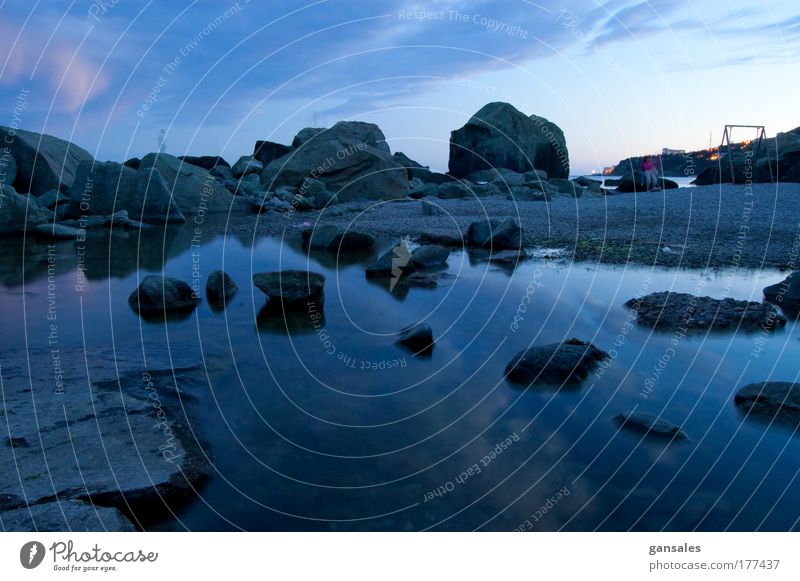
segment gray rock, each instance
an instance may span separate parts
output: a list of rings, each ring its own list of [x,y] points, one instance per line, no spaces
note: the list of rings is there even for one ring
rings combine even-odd
[[[375,261],[366,268],[365,272],[367,277],[385,277],[390,276],[397,282],[403,274],[414,270],[414,266],[412,260],[412,253],[404,242],[395,246],[383,254]]]
[[[471,172],[465,179],[473,183],[479,183],[483,182],[488,183],[505,183],[509,185],[521,185],[525,182],[524,175],[512,170],[502,167],[494,167],[492,168],[479,170]]]
[[[620,178],[619,182],[617,186],[617,191],[621,193],[646,192],[646,188],[641,184],[639,171],[632,174],[628,174]],[[663,190],[676,189],[679,187],[677,183],[662,176],[657,179],[657,186]]]
[[[5,150],[5,146],[0,149],[0,191],[6,186],[13,186],[17,173],[17,166],[15,158],[10,152]]]
[[[282,308],[287,311],[297,310],[307,310],[310,303],[315,303],[318,307],[322,306],[324,299],[324,287],[325,279],[324,275],[318,273],[299,270],[285,270],[281,271],[257,273],[253,275],[253,281],[256,287],[267,295],[268,301],[267,306],[271,309]]]
[[[325,128],[314,128],[308,127],[299,131],[294,138],[290,149],[296,149],[302,147],[315,137],[326,130]]]
[[[528,117],[508,103],[495,102],[485,105],[461,128],[451,133],[449,171],[454,177],[463,177],[479,170],[504,167],[522,174],[536,168],[546,171],[549,176],[567,178],[569,174],[569,161],[565,138],[560,128],[546,119],[535,116]]]
[[[51,209],[58,204],[59,204],[68,200],[68,198],[58,190],[53,189],[45,193],[38,197],[38,201],[40,205],[46,208]]]
[[[261,184],[259,174],[252,173],[242,177],[238,182],[237,186],[234,190],[234,195],[248,195],[257,198],[263,196],[265,192]]]
[[[221,270],[215,270],[209,275],[206,285],[206,296],[210,306],[214,309],[220,310],[226,306],[238,291],[238,287],[233,279],[228,274]]]
[[[575,339],[571,339],[562,343],[534,346],[520,352],[509,362],[504,372],[511,382],[529,385],[536,383],[556,384],[579,383],[584,380],[593,369],[608,355],[591,344]]]
[[[261,163],[264,168],[275,159],[279,158],[289,153],[293,149],[289,146],[269,141],[261,140],[255,142],[254,151],[252,157]]]
[[[144,317],[164,317],[170,315],[178,315],[191,313],[202,301],[188,284],[176,278],[157,275],[147,275],[141,282],[138,288],[133,291],[129,297],[128,301],[133,310]]]
[[[764,297],[769,301],[778,305],[794,309],[800,308],[800,271],[791,273],[784,281],[765,287],[763,290]]]
[[[511,218],[504,220],[493,218],[486,221],[477,221],[470,224],[467,235],[467,239],[468,245],[481,248],[490,248],[493,250],[504,250],[519,249],[521,246],[522,231],[515,219]]]
[[[213,176],[206,170],[188,163],[183,162],[176,157],[163,153],[151,153],[142,158],[140,171],[156,169],[159,173],[179,210],[186,216],[200,213],[227,212],[231,209],[245,208],[245,201],[236,197]],[[136,218],[138,214],[130,208],[126,208]],[[146,222],[150,220],[141,220]]]
[[[178,156],[178,159],[185,162],[210,171],[218,167],[223,168],[230,168],[230,164],[226,160],[219,156]]]
[[[555,188],[559,192],[577,198],[582,196],[584,188],[571,180],[562,178],[554,178],[549,180],[549,184]]]
[[[319,180],[325,184],[326,190],[336,194],[335,203],[371,199],[400,199],[408,193],[409,185],[406,170],[393,159],[383,134],[376,125],[362,122],[340,122],[329,129],[318,132],[287,155],[272,161],[262,173],[261,181],[266,188],[272,190],[280,186],[300,188],[305,180],[310,178]]]
[[[89,152],[70,142],[48,135],[0,126],[0,143],[9,147],[16,162],[16,178],[13,184],[18,191],[32,194],[36,196],[43,194],[52,189],[66,191],[73,183],[80,162],[91,162],[93,158]]]
[[[747,385],[737,392],[734,399],[735,406],[749,417],[771,423],[775,422],[796,429],[800,426],[800,384],[787,382],[762,382]]]
[[[472,197],[472,192],[470,188],[463,183],[451,182],[438,186],[437,196],[442,199],[458,199],[468,197]]]
[[[445,215],[446,211],[439,205],[432,201],[425,199],[421,199],[421,206],[422,214],[428,216],[441,215]]]
[[[148,169],[135,170],[114,162],[90,162],[82,162],[77,170],[73,184],[67,193],[69,200],[64,206],[63,218],[78,218],[88,215],[98,215],[107,216],[123,208],[138,221],[154,224],[163,224],[169,222],[185,222],[185,217],[170,195],[170,191],[159,172]]]
[[[303,241],[311,248],[336,251],[343,249],[365,249],[370,248],[374,245],[375,241],[374,237],[368,234],[352,230],[344,230],[340,227],[328,224],[324,224],[311,229],[304,230],[301,234]]]
[[[22,233],[39,225],[46,224],[50,219],[51,213],[37,204],[31,199],[16,192],[12,186],[8,185],[0,191],[0,235],[5,234]]]
[[[74,500],[58,500],[7,511],[0,511],[0,528],[9,532],[105,532],[132,532],[136,530],[131,521],[115,508],[99,506],[94,506],[89,502],[85,502]]]
[[[623,428],[657,438],[668,438],[672,440],[684,440],[688,439],[686,433],[678,426],[656,415],[648,413],[635,411],[630,411],[618,415],[614,418]]]
[[[148,367],[143,366],[141,353],[128,353],[120,348],[115,355],[100,348],[70,350],[62,346],[58,354],[59,375],[55,376],[51,349],[29,350],[16,362],[10,358],[4,360],[3,413],[4,431],[15,445],[0,441],[0,463],[9,469],[0,471],[0,511],[47,503],[54,500],[90,500],[98,505],[122,508],[149,517],[167,502],[186,497],[203,476],[207,467],[197,439],[201,436],[195,425],[190,431],[189,422],[177,401],[177,393],[196,381],[202,385],[202,371],[197,367],[187,368],[179,347],[175,353],[175,368],[170,368],[169,357],[148,347]],[[93,383],[87,384],[87,374],[91,375]]]
[[[242,156],[232,167],[232,173],[235,178],[241,178],[244,176],[251,174],[259,174],[263,171],[264,167],[261,162],[255,159],[251,156]]]
[[[419,247],[412,252],[411,261],[416,268],[426,268],[447,266],[447,262],[450,252],[446,247],[439,245],[424,245]]]
[[[545,192],[540,189],[531,187],[523,186],[525,187],[515,187],[511,188],[511,191],[507,198],[518,202],[525,201],[534,201],[541,202],[550,200],[550,196],[549,192]]]
[[[427,197],[438,196],[439,186],[436,184],[427,183],[410,191],[408,195],[414,199],[421,199]]]
[[[423,323],[418,323],[404,328],[398,333],[399,337],[397,342],[416,354],[425,355],[431,354],[435,344],[431,327],[427,324]]]
[[[463,248],[465,241],[464,237],[460,233],[456,234],[434,231],[422,231],[417,238],[417,241],[421,244],[433,244],[453,248]]]
[[[706,330],[772,330],[782,327],[786,324],[786,319],[782,316],[770,305],[727,298],[723,299],[714,299],[710,297],[700,297],[683,293],[658,292],[627,301],[625,305],[637,312],[637,324],[661,330],[670,330],[685,329],[689,331]]]

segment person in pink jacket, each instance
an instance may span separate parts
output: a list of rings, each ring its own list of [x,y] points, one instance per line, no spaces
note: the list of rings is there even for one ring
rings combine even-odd
[[[641,163],[640,173],[641,177],[641,185],[645,187],[647,192],[652,190],[657,191],[661,189],[658,185],[658,176],[657,165],[653,157],[648,155],[644,157]]]

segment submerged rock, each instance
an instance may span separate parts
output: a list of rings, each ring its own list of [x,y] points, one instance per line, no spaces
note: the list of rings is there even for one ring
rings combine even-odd
[[[623,428],[644,434],[648,436],[666,438],[674,440],[684,440],[688,439],[686,433],[678,426],[656,415],[644,412],[630,411],[618,415],[614,418]]]
[[[734,400],[735,406],[750,417],[769,422],[776,422],[794,428],[800,427],[800,384],[787,382],[763,382],[746,385],[736,393]]]
[[[772,330],[784,326],[787,320],[770,305],[728,298],[722,299],[714,299],[710,297],[700,297],[683,293],[658,292],[628,301],[624,304],[637,312],[637,324],[661,330],[729,330]]]
[[[191,313],[202,301],[194,292],[188,284],[176,278],[157,275],[148,275],[142,281],[138,288],[132,292],[128,301],[133,310],[144,317],[162,317],[166,315],[177,315]]]
[[[209,276],[206,285],[206,296],[211,307],[215,309],[221,309],[225,307],[238,291],[238,287],[233,279],[228,274],[221,270],[215,270]]]
[[[571,339],[562,343],[549,344],[541,346],[533,346],[518,353],[508,364],[505,370],[505,374],[511,382],[524,384],[543,383],[551,384],[576,383],[583,381],[599,362],[605,359],[608,355],[590,343],[584,342],[577,339]]]
[[[417,354],[428,355],[432,353],[435,344],[431,327],[427,324],[423,323],[419,323],[403,328],[399,333],[398,343]]]
[[[257,273],[253,275],[253,281],[256,287],[267,295],[270,310],[281,307],[287,311],[308,309],[309,303],[313,303],[320,307],[324,301],[324,290],[325,276],[319,273],[299,270],[286,270],[280,271]]]
[[[481,221],[477,221],[470,224],[467,235],[467,239],[468,245],[480,248],[490,248],[495,251],[500,250],[511,250],[521,248],[522,240],[522,229],[513,217],[505,220],[490,218],[492,219]]]

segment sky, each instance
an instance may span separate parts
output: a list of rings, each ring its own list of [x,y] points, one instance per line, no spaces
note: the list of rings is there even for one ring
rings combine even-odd
[[[378,123],[392,148],[438,170],[447,170],[449,136],[487,102],[505,100],[527,114],[543,116],[559,125],[566,135],[573,173],[588,173],[630,156],[670,149],[698,149],[719,144],[725,123],[765,125],[768,136],[800,126],[800,3],[795,0],[661,1],[575,1],[481,0],[459,1],[320,0],[309,2],[245,0],[146,1],[120,0],[0,0],[0,124],[53,134],[83,146],[99,159],[120,161],[159,149],[159,136],[164,130],[166,151],[178,155],[223,155],[231,162],[251,152],[256,139],[288,143],[303,126],[325,127],[343,119]],[[743,129],[734,138],[751,138]]]

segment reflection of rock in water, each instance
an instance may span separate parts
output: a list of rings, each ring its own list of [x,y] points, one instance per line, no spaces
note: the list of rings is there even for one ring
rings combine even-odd
[[[282,335],[302,335],[314,333],[323,328],[325,324],[324,310],[318,308],[312,312],[294,311],[285,311],[278,306],[266,304],[259,312],[256,320],[258,332]]]

